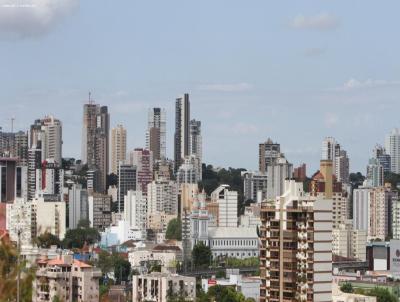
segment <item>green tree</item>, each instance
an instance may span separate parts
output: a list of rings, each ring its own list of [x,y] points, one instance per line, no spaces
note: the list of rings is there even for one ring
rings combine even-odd
[[[0,301],[15,301],[15,297],[17,296],[17,279],[18,271],[20,271],[20,293],[21,301],[26,302],[32,300],[32,283],[34,276],[34,270],[31,268],[27,268],[25,261],[20,261],[18,265],[18,253],[16,248],[7,239],[2,239],[0,242]]]
[[[98,260],[96,261],[96,265],[101,271],[103,275],[104,276],[105,276],[112,271],[113,267],[113,261],[110,254],[109,253],[105,251],[101,251],[98,256]]]
[[[345,293],[353,293],[354,290],[352,284],[350,282],[346,282],[342,284],[340,288],[341,291]]]
[[[121,280],[127,282],[130,276],[131,272],[131,266],[130,262],[119,255],[117,254],[118,255],[113,255],[113,259],[114,275],[117,284],[121,284]]]
[[[205,267],[209,266],[212,260],[212,254],[210,248],[211,247],[206,246],[203,242],[199,242],[199,243],[195,245],[192,251],[192,255],[193,263],[196,268],[201,267]]]
[[[232,302],[245,302],[245,298],[242,293],[237,292],[232,288],[219,285],[215,285],[215,286],[210,287],[207,294],[208,298],[211,301]]]
[[[174,218],[168,224],[166,232],[166,238],[169,239],[182,240],[182,228],[180,219]]]
[[[81,228],[85,229],[90,228],[90,221],[87,219],[82,219],[78,221],[77,228]]]
[[[390,293],[388,289],[380,287],[375,287],[375,288],[368,291],[367,294],[369,296],[373,296],[377,297],[377,302],[396,302],[398,301],[397,297]]]
[[[80,228],[67,230],[64,239],[62,243],[63,247],[68,249],[75,248],[81,248],[86,244],[93,244],[99,241],[100,239],[100,235],[97,229],[88,227],[82,227]]]
[[[58,247],[62,246],[61,245],[61,242],[59,238],[56,236],[48,232],[45,232],[36,238],[36,243],[39,247],[46,248],[50,248],[50,246],[55,245]]]

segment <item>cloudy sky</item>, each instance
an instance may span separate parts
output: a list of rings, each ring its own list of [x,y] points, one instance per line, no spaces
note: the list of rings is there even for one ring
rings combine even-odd
[[[305,161],[313,171],[318,166],[321,142],[325,136],[334,136],[348,152],[351,158],[351,170],[363,171],[375,143],[383,143],[385,134],[399,125],[400,79],[399,1],[341,1],[247,1],[225,0],[181,1],[31,0],[0,0],[0,104],[0,127],[10,130],[10,118],[14,116],[17,129],[26,130],[34,119],[50,113],[61,119],[64,127],[64,156],[80,157],[82,107],[90,90],[96,102],[110,106],[112,126],[121,123],[128,129],[128,144],[130,148],[144,146],[147,108],[154,106],[166,107],[168,116],[168,154],[172,157],[172,148],[175,98],[186,91],[191,94],[192,117],[203,122],[204,160],[215,165],[256,169],[258,160],[258,143],[270,138],[281,143],[281,148],[295,165]]]

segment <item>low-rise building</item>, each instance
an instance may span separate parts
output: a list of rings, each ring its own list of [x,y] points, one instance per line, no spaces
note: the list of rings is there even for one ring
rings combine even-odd
[[[259,277],[245,277],[239,274],[239,269],[227,269],[226,278],[220,279],[210,278],[212,279],[202,279],[201,284],[203,291],[207,293],[210,287],[217,285],[223,286],[232,287],[238,292],[242,293],[245,298],[251,298],[255,300],[255,301],[259,301],[260,295],[260,286],[261,282]]]
[[[138,269],[141,273],[145,271],[146,264],[152,263],[156,263],[161,265],[161,266],[170,270],[176,268],[176,264],[182,261],[182,252],[181,248],[175,245],[159,244],[150,249],[148,248],[134,250],[128,254],[128,258],[132,268]]]
[[[74,301],[81,302],[99,302],[99,279],[101,276],[101,271],[83,262],[79,261],[73,259],[72,255],[63,255],[55,259],[42,259],[37,262],[38,267],[36,273],[36,277],[33,282],[32,302],[53,301],[58,297],[61,301],[70,302]]]
[[[196,281],[195,277],[189,277],[176,274],[152,272],[154,273],[143,275],[136,275],[132,276],[132,292],[133,290],[132,300],[139,302],[149,301],[160,302],[167,302],[169,297],[176,295],[182,295],[185,299],[185,301],[196,301]]]

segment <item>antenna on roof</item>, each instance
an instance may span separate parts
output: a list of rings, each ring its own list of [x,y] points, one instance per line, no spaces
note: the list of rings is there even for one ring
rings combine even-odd
[[[91,93],[89,90],[88,96],[89,100],[89,104],[92,104],[93,102],[91,98]]]
[[[11,117],[11,133],[15,132],[13,131],[14,129],[14,124],[15,118],[13,117]]]

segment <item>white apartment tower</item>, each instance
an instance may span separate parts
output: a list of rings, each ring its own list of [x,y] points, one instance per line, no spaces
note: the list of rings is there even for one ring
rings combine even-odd
[[[147,202],[146,198],[141,191],[137,191],[129,190],[124,198],[124,218],[128,223],[131,229],[139,230],[142,235],[143,240],[146,236],[147,220]]]
[[[117,174],[118,168],[119,163],[124,163],[126,160],[126,155],[127,151],[126,140],[127,133],[125,128],[121,125],[117,125],[117,127],[113,128],[111,131],[111,173]]]
[[[395,127],[386,137],[385,142],[385,146],[386,152],[390,155],[391,159],[391,172],[398,174],[400,173],[400,129],[396,128]]]
[[[162,213],[174,215],[177,215],[178,211],[178,189],[177,184],[173,181],[158,179],[148,184],[148,196],[147,194],[148,202],[148,215],[156,215]]]
[[[30,147],[35,146],[41,146],[42,154],[42,160],[53,159],[57,164],[61,166],[62,162],[62,125],[61,121],[57,119],[50,115],[45,117],[42,119],[35,120],[34,124],[30,127]],[[39,144],[38,142],[42,142]]]
[[[229,185],[221,185],[215,190],[211,194],[211,201],[218,204],[218,217],[219,221],[218,223],[218,227],[238,227],[238,208],[237,210],[238,202],[238,192],[229,190]]]

